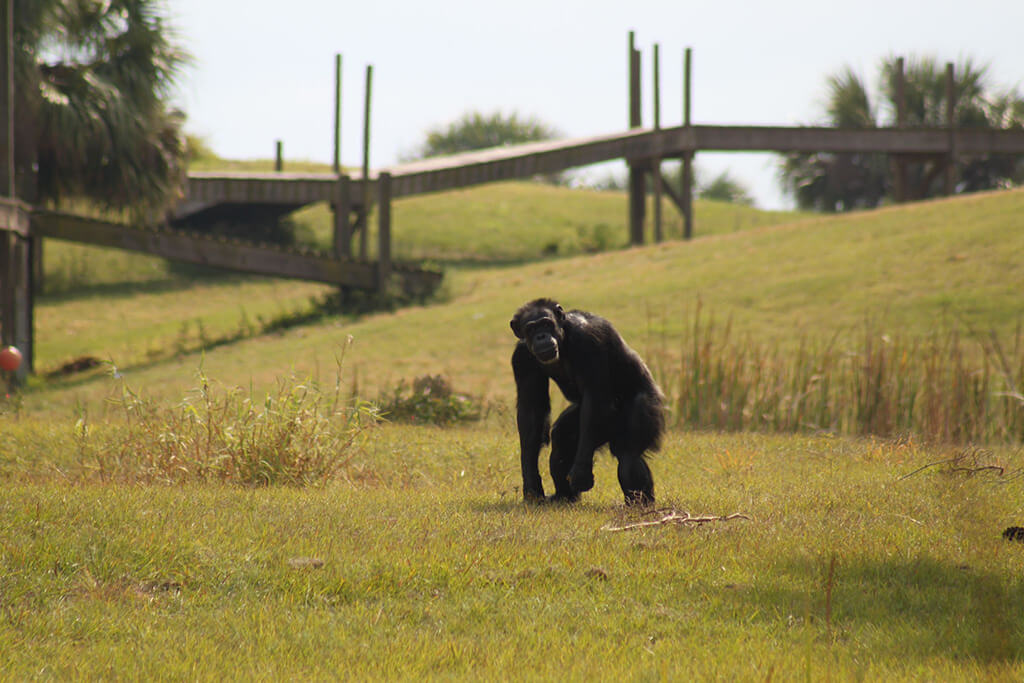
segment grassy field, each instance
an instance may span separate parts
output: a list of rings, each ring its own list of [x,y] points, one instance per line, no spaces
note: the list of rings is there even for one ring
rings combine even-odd
[[[69,283],[38,303],[39,360],[45,370],[86,354],[116,365],[34,382],[0,413],[0,678],[473,678],[641,680],[696,678],[780,679],[1015,680],[1024,676],[1024,593],[1020,571],[1024,546],[999,537],[1005,527],[1024,524],[1024,452],[1019,441],[951,443],[913,436],[841,436],[827,430],[782,434],[674,429],[652,463],[661,513],[624,510],[610,457],[597,458],[597,487],[575,507],[523,507],[511,401],[509,316],[523,300],[544,294],[607,315],[655,368],[670,394],[701,338],[737,356],[763,349],[787,358],[819,344],[855,360],[867,341],[895,352],[894,377],[900,376],[900,358],[956,333],[966,368],[995,363],[983,340],[999,338],[1014,370],[1020,365],[1020,283],[1024,281],[1024,192],[1003,192],[828,218],[751,215],[750,223],[691,241],[586,254],[588,247],[546,249],[542,232],[515,246],[520,227],[494,217],[503,200],[538,226],[548,219],[565,235],[585,235],[554,207],[580,200],[590,228],[605,220],[623,235],[624,198],[552,188],[512,184],[402,204],[410,253],[444,249],[437,223],[464,227],[441,301],[388,313],[316,316],[312,300],[329,291],[319,286],[197,273],[157,262],[53,243],[46,251],[48,273],[62,264]],[[349,396],[372,398],[424,374],[441,374],[484,406],[484,419],[456,427],[356,421]],[[662,519],[668,512],[746,516],[725,521],[615,528]],[[97,263],[107,263],[105,280],[90,274]]]
[[[609,458],[598,459],[598,488],[577,507],[528,508],[519,503],[511,433],[506,423],[469,428],[386,426],[373,434],[364,455],[324,486],[252,488],[207,483],[172,487],[70,482],[53,475],[6,476],[0,506],[3,527],[0,677],[7,678],[474,678],[648,680],[681,678],[937,680],[1018,679],[1024,672],[1022,548],[998,538],[1006,519],[1021,519],[1021,452],[986,452],[983,459],[1017,473],[1012,480],[984,470],[973,476],[942,464],[911,473],[948,453],[904,443],[829,438],[675,433],[654,464],[662,505],[699,514],[750,516],[696,527],[667,524],[617,532],[605,529],[645,519],[623,513]]]
[[[41,300],[37,308],[40,369],[46,370],[86,353],[114,362],[133,384],[156,397],[174,399],[191,386],[200,363],[217,380],[269,389],[283,373],[331,376],[336,354],[349,335],[354,339],[348,370],[366,396],[427,373],[447,375],[458,390],[501,401],[510,399],[508,318],[523,301],[538,296],[556,296],[565,306],[594,310],[610,318],[634,347],[660,368],[676,368],[698,306],[721,327],[730,321],[733,339],[794,351],[807,339],[824,343],[836,336],[840,349],[862,343],[867,326],[875,336],[914,341],[935,331],[959,327],[967,339],[971,328],[984,335],[993,331],[1012,349],[1021,315],[1019,284],[1024,276],[1024,192],[1006,192],[835,217],[814,219],[680,242],[514,266],[449,268],[445,301],[356,319],[343,316],[246,339],[233,346],[208,349],[202,360],[197,352],[200,322],[207,338],[231,334],[263,318],[301,313],[312,298],[328,293],[325,287],[248,278],[239,281],[179,279],[147,287],[140,284],[122,288],[119,296],[85,292]],[[105,377],[75,378],[50,384],[24,397],[28,407],[69,407],[102,399],[110,386]],[[174,362],[153,363],[169,356]]]

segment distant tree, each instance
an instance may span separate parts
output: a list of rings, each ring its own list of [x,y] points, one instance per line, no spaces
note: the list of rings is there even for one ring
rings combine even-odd
[[[456,154],[468,151],[557,138],[561,136],[557,130],[533,118],[523,118],[515,113],[505,115],[499,112],[488,115],[475,112],[465,114],[456,121],[446,125],[433,128],[427,131],[425,142],[414,156],[418,158],[424,158]]]
[[[86,197],[108,208],[150,210],[165,205],[179,191],[183,177],[186,148],[182,127],[185,116],[169,107],[168,99],[174,80],[187,58],[164,19],[161,0],[14,0],[16,90],[16,153],[22,194],[32,200],[56,202],[66,198]],[[39,173],[30,172],[35,163]]]
[[[727,169],[705,184],[698,185],[697,196],[702,199],[720,201],[747,206],[752,206],[754,201],[748,190],[737,180],[732,177]]]
[[[881,154],[790,153],[783,156],[780,166],[780,176],[785,189],[793,194],[801,208],[825,211],[837,211],[876,206],[891,195],[893,186],[893,169],[886,156]],[[844,128],[865,128],[896,124],[896,58],[887,58],[881,65],[880,106],[873,104],[864,80],[849,67],[827,78],[826,125]],[[1018,128],[1024,126],[1024,98],[1015,90],[993,93],[987,82],[986,69],[965,60],[955,68],[954,123],[963,128]],[[907,60],[905,68],[904,89],[907,126],[944,126],[946,122],[946,96],[945,71],[933,58]],[[1015,184],[1024,180],[1024,165],[1021,158],[1000,155],[960,159],[957,166],[958,192],[969,192]],[[943,160],[916,160],[908,165],[908,197],[927,198],[943,192]]]
[[[703,180],[705,176],[705,168],[696,165],[693,169],[693,184],[697,198],[702,199],[732,203],[747,206],[754,206],[754,200],[750,190],[740,181],[736,179],[728,169],[724,170],[707,182]],[[668,169],[662,172],[666,180],[673,188],[681,188],[681,180],[682,168],[681,164],[664,164]],[[623,184],[621,189],[625,189],[625,180]],[[648,186],[648,193],[653,189]]]

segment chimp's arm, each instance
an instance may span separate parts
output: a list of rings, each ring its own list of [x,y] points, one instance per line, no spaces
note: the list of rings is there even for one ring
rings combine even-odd
[[[517,424],[520,440],[524,499],[528,501],[544,501],[544,496],[542,480],[538,467],[539,454],[541,447],[549,442],[550,418],[549,379],[539,363],[524,343],[519,343],[513,354],[512,363],[517,392]]]

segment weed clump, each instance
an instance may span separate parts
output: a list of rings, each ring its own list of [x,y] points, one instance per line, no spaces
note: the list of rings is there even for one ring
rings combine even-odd
[[[214,481],[256,486],[281,484],[302,486],[328,481],[343,471],[358,451],[368,429],[378,421],[378,410],[367,402],[341,400],[339,380],[333,392],[325,392],[316,381],[281,381],[276,391],[260,399],[237,388],[216,389],[201,372],[198,387],[177,405],[164,408],[142,398],[122,381],[122,396],[114,402],[123,414],[123,423],[94,430],[83,417],[75,426],[79,460],[84,472],[105,481],[171,484]]]
[[[410,388],[403,379],[390,392],[385,392],[379,402],[381,412],[384,417],[392,421],[432,424],[447,426],[462,422],[480,420],[483,412],[479,401],[467,395],[454,392],[448,380],[441,376],[424,375],[414,380]]]

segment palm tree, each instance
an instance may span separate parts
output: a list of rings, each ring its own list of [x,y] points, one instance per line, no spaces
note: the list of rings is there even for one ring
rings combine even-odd
[[[55,203],[71,198],[87,198],[106,208],[127,209],[140,213],[165,206],[179,192],[184,174],[185,144],[182,129],[184,116],[166,104],[173,84],[187,58],[164,21],[159,0],[15,0],[16,138],[19,195],[33,201]]]
[[[783,156],[780,174],[786,190],[793,193],[800,208],[829,212],[876,206],[888,192],[888,180],[885,160],[882,155],[866,153],[849,154],[823,153],[808,154],[790,153]],[[875,128],[877,113],[872,105],[864,81],[848,66],[839,73],[828,78],[827,125],[844,128]]]
[[[785,189],[793,194],[801,208],[832,211],[874,207],[891,196],[894,183],[893,168],[883,154],[790,153],[783,156],[779,171]],[[881,64],[881,106],[874,106],[863,79],[848,67],[827,79],[826,125],[849,128],[862,128],[897,124],[897,59],[888,57]],[[1024,126],[1024,98],[1014,90],[991,94],[984,67],[978,67],[968,58],[955,69],[953,124],[961,128],[1007,128]],[[937,127],[947,124],[946,74],[933,58],[909,59],[904,70],[904,125]],[[960,158],[957,165],[958,193],[1001,187],[1024,181],[1024,165],[1019,158],[1008,156]],[[909,198],[924,198],[939,195],[943,190],[944,158],[918,158],[907,163],[906,190]]]

